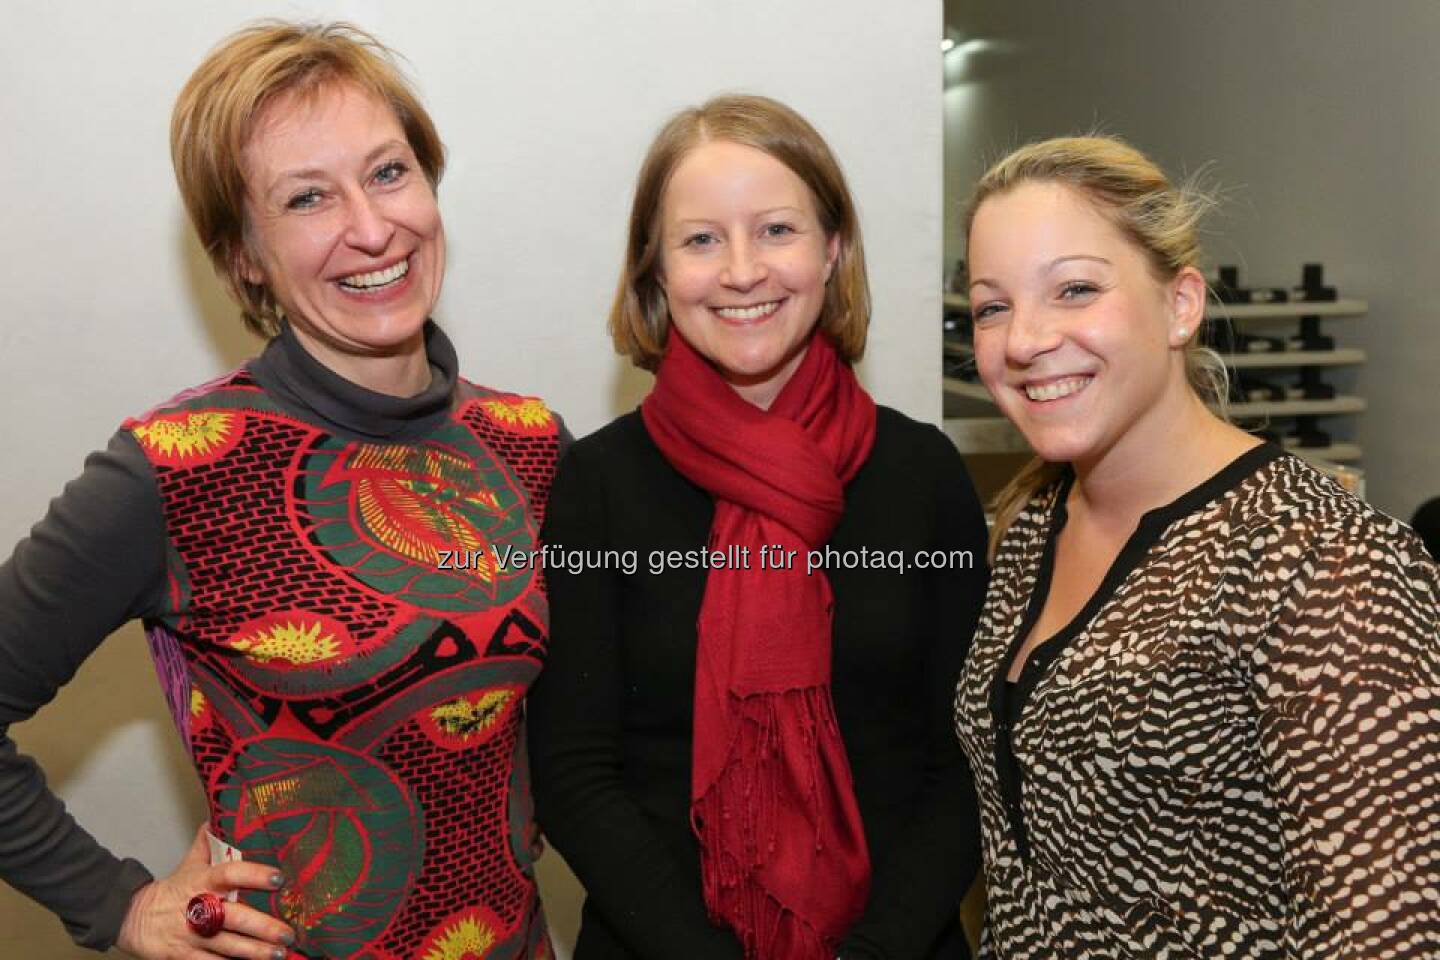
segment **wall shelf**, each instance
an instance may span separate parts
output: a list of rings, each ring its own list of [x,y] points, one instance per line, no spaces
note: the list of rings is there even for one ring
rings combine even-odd
[[[1259,352],[1239,354],[1220,354],[1226,365],[1234,369],[1253,369],[1310,366],[1340,366],[1365,364],[1366,356],[1364,350],[1352,348],[1324,351],[1295,351]]]
[[[1366,400],[1356,396],[1339,396],[1332,399],[1315,400],[1254,401],[1229,404],[1228,409],[1231,417],[1235,419],[1246,419],[1260,417],[1322,416],[1359,413],[1366,409]]]
[[[1342,299],[1335,301],[1296,301],[1268,304],[1223,304],[1211,303],[1207,305],[1206,320],[1227,319],[1234,321],[1284,319],[1305,317],[1352,318],[1364,316],[1368,311],[1367,301],[1355,299]]]
[[[1310,460],[1335,463],[1359,461],[1363,456],[1361,447],[1357,444],[1341,442],[1322,447],[1313,447],[1307,448],[1289,443],[1284,444],[1287,451]]]
[[[1318,317],[1359,317],[1368,313],[1368,302],[1357,299],[1341,299],[1334,301],[1289,301],[1281,303],[1251,304],[1223,304],[1212,302],[1207,304],[1206,319],[1228,319],[1233,321],[1283,319],[1311,316]],[[942,293],[944,307],[960,310],[968,310],[970,306],[968,296],[954,293]]]

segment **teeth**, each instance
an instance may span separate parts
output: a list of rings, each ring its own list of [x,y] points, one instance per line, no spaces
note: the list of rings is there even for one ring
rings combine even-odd
[[[397,281],[408,273],[409,267],[408,257],[385,270],[357,274],[342,278],[339,282],[345,286],[358,289],[374,289]]]
[[[1029,399],[1037,401],[1047,401],[1056,400],[1076,393],[1083,389],[1093,380],[1093,376],[1078,376],[1064,378],[1041,385],[1025,385],[1025,393]]]
[[[775,312],[779,305],[779,300],[747,307],[722,307],[716,308],[716,312],[723,318],[732,320],[747,321],[759,319]]]

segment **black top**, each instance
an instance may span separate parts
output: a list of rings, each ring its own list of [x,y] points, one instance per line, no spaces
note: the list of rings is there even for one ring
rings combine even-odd
[[[688,825],[696,628],[706,577],[704,569],[649,570],[653,551],[695,551],[706,546],[714,512],[713,499],[673,470],[650,438],[637,412],[576,443],[556,473],[544,535],[550,549],[551,647],[547,666],[530,694],[530,741],[538,820],[589,891],[576,959],[733,960],[742,954],[735,936],[706,919],[696,841]],[[842,948],[848,958],[946,958],[967,956],[957,907],[978,866],[977,824],[969,773],[950,726],[951,697],[985,591],[985,522],[963,463],[943,433],[881,407],[873,453],[846,489],[846,510],[828,546],[839,552],[866,551],[872,567],[828,570],[835,599],[833,697],[871,855],[873,874],[869,905]],[[915,570],[916,552],[969,551],[974,566]],[[561,551],[588,551],[583,560],[609,569],[557,570],[553,559]],[[874,551],[900,551],[910,569],[876,569]],[[634,572],[619,569],[626,551],[634,551]]]
[[[0,878],[56,912],[79,944],[103,950],[113,944],[133,892],[152,877],[138,861],[117,859],[69,816],[32,759],[19,753],[6,731],[50,701],[100,643],[122,625],[162,609],[166,586],[166,526],[151,466],[128,429],[114,434],[106,450],[90,454],[81,475],[69,484],[0,569]],[[432,383],[416,397],[398,398],[374,392],[341,378],[306,353],[287,325],[248,366],[257,381],[289,412],[338,436],[395,443],[426,433],[446,417],[458,377],[455,350],[439,327],[429,322],[424,333]],[[561,423],[561,449],[570,439]]]

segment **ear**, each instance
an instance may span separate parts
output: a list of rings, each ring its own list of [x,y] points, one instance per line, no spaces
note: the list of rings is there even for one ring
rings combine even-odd
[[[247,282],[254,285],[261,285],[265,284],[265,278],[250,250],[248,244],[242,242],[240,249],[234,255],[235,265],[243,279]]]
[[[825,282],[829,282],[837,265],[840,252],[840,236],[836,233],[830,235],[827,239],[827,256],[824,274]]]
[[[1184,267],[1171,282],[1170,296],[1171,318],[1168,340],[1171,347],[1177,348],[1183,347],[1195,335],[1204,319],[1207,294],[1207,286],[1203,276],[1195,267]]]

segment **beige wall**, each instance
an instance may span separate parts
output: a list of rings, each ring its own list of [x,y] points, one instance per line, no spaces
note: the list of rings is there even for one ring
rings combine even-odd
[[[1224,210],[1210,222],[1210,262],[1241,264],[1243,283],[1288,286],[1299,281],[1301,263],[1320,260],[1343,294],[1369,300],[1370,317],[1325,324],[1341,345],[1367,349],[1368,365],[1336,375],[1337,382],[1369,399],[1366,415],[1324,421],[1364,446],[1369,500],[1406,521],[1421,501],[1440,494],[1440,442],[1433,420],[1440,401],[1440,301],[1434,295],[1435,258],[1440,241],[1440,113],[1434,106],[1440,75],[1433,42],[1440,33],[1440,3],[1428,0],[1355,3],[1350,0],[1149,0],[968,2],[949,0],[947,19],[963,45],[945,61],[946,263],[962,253],[959,206],[986,163],[1025,140],[1097,129],[1126,136],[1174,173],[1192,172],[1206,163],[1225,190]]]
[[[844,163],[863,215],[876,302],[871,358],[861,372],[877,398],[923,418],[938,419],[938,288],[941,215],[940,6],[933,0],[879,6],[869,0],[628,0],[624,2],[470,3],[452,0],[304,3],[157,0],[109,4],[70,2],[7,4],[0,36],[0,165],[5,229],[0,232],[0,282],[8,308],[0,326],[0,391],[7,413],[0,425],[0,557],[43,512],[47,501],[126,416],[237,364],[253,351],[189,234],[172,180],[166,143],[169,105],[203,52],[229,30],[256,16],[346,17],[374,31],[406,55],[452,153],[441,196],[450,241],[449,274],[438,315],[458,344],[465,374],[484,383],[541,393],[583,434],[634,405],[648,382],[612,359],[602,324],[620,255],[625,211],[640,154],[663,118],[679,107],[728,89],[762,92],[790,101],[824,131]],[[78,817],[113,847],[164,871],[178,859],[203,814],[197,787],[169,726],[139,630],[131,626],[110,640],[48,710],[13,731],[23,747],[39,757]],[[8,889],[0,888],[0,956],[44,960],[90,955],[71,947],[58,924]],[[545,893],[564,956],[574,935],[576,890],[560,864],[545,862]]]

